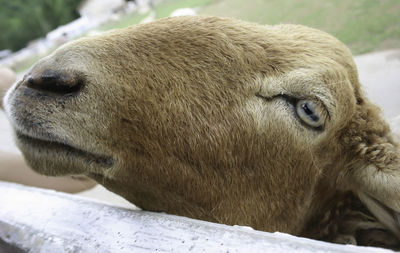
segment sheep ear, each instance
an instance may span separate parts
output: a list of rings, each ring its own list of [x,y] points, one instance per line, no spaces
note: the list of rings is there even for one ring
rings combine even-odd
[[[389,166],[385,169],[379,169],[373,165],[369,165],[354,171],[353,172],[352,178],[355,185],[355,191],[363,203],[377,219],[381,222],[399,238],[400,238],[400,169],[394,169]]]
[[[400,239],[400,213],[392,209],[391,209],[376,199],[370,196],[364,192],[359,191],[357,194],[361,201],[376,218],[384,225],[390,230]]]
[[[400,212],[400,169],[392,169],[388,166],[389,168],[384,169],[380,169],[373,165],[368,165],[368,166],[353,172],[353,179],[357,186],[357,190],[364,192],[381,202],[392,209]]]

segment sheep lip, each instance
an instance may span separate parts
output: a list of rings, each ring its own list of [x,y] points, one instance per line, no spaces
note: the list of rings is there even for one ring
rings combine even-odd
[[[27,135],[21,132],[16,132],[16,136],[18,140],[21,144],[25,146],[32,147],[35,149],[46,150],[46,152],[62,152],[69,156],[76,156],[83,157],[90,162],[98,164],[104,166],[111,167],[114,163],[113,159],[109,156],[96,154],[80,149],[56,140],[43,139]]]

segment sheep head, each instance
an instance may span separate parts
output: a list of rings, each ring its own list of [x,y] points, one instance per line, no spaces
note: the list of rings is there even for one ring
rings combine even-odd
[[[16,140],[26,160],[35,171],[48,175],[86,174],[145,210],[159,211],[222,223],[245,225],[267,231],[280,231],[324,240],[393,247],[399,244],[399,224],[397,217],[400,207],[398,146],[378,109],[361,93],[357,71],[350,52],[341,42],[326,33],[299,25],[264,26],[231,19],[208,17],[181,17],[165,19],[71,42],[40,61],[6,95],[5,109],[15,130]],[[333,215],[342,209],[343,218]]]

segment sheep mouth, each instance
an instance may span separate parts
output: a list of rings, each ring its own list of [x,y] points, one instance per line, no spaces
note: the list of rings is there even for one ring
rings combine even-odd
[[[21,150],[31,150],[37,154],[44,153],[48,154],[54,153],[54,155],[61,155],[72,158],[80,158],[80,160],[86,160],[89,164],[94,164],[100,167],[112,167],[114,163],[113,159],[109,156],[92,153],[72,146],[65,143],[54,140],[48,140],[35,137],[27,135],[21,132],[16,132],[16,137],[18,146],[20,146]]]

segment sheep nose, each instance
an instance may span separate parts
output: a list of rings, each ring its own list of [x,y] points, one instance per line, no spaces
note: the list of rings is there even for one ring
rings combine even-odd
[[[72,74],[62,73],[58,71],[45,71],[40,74],[28,74],[25,79],[26,86],[32,89],[36,90],[53,95],[59,95],[57,96],[67,95],[78,92],[81,88],[83,82],[79,79],[77,75]]]

